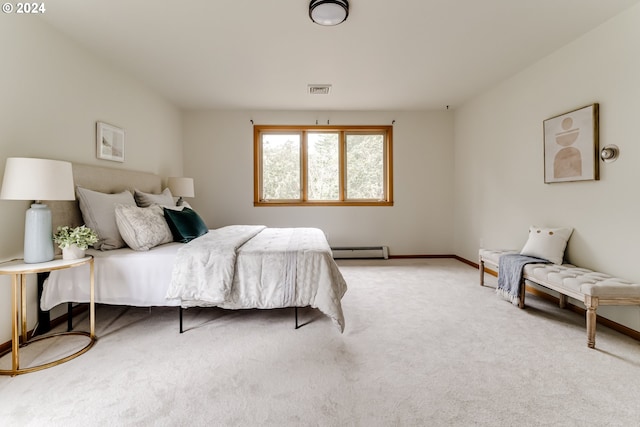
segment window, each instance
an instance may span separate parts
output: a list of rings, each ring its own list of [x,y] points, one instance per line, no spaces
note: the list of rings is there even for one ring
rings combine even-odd
[[[254,206],[338,205],[389,206],[393,204],[392,191],[392,126],[265,126],[255,125],[254,130]]]

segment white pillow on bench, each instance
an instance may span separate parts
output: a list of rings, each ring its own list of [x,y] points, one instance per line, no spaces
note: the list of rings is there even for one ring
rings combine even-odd
[[[529,236],[527,241],[520,253],[524,255],[545,259],[555,264],[562,264],[567,243],[572,233],[573,229],[568,227],[550,228],[531,226],[529,229]]]

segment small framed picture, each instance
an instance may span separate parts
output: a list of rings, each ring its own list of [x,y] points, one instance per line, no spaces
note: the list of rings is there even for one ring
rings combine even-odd
[[[544,129],[544,183],[550,183],[593,180],[599,180],[598,160],[599,144],[598,126],[599,112],[598,103],[591,105],[545,120],[543,125]]]
[[[125,134],[123,129],[117,127],[103,122],[97,122],[96,143],[96,148],[97,158],[111,161],[124,162],[125,143],[124,138]]]

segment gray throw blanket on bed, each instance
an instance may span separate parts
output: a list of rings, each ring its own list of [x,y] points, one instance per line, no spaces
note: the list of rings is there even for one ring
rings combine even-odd
[[[498,294],[515,305],[518,305],[522,283],[523,269],[526,264],[535,263],[550,263],[547,260],[518,254],[504,254],[499,258],[498,283],[496,291]]]

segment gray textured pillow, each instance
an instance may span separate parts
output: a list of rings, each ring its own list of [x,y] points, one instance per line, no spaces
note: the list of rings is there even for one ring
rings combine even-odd
[[[164,217],[163,208],[157,205],[143,208],[127,205],[116,205],[115,210],[115,216],[117,225],[121,236],[130,248],[137,251],[145,251],[156,246],[173,241],[173,237],[168,225]]]
[[[117,249],[126,246],[118,230],[115,218],[115,205],[119,204],[136,206],[132,195],[129,191],[125,191],[115,194],[108,194],[86,189],[78,186],[76,190],[80,208],[86,226],[94,230],[98,236],[98,241],[92,246],[96,249],[103,250]]]
[[[143,192],[136,189],[134,192],[134,196],[137,206],[142,207],[148,207],[155,204],[162,206],[175,206],[175,202],[171,192],[169,188],[165,188],[162,193],[158,194],[152,194]]]

